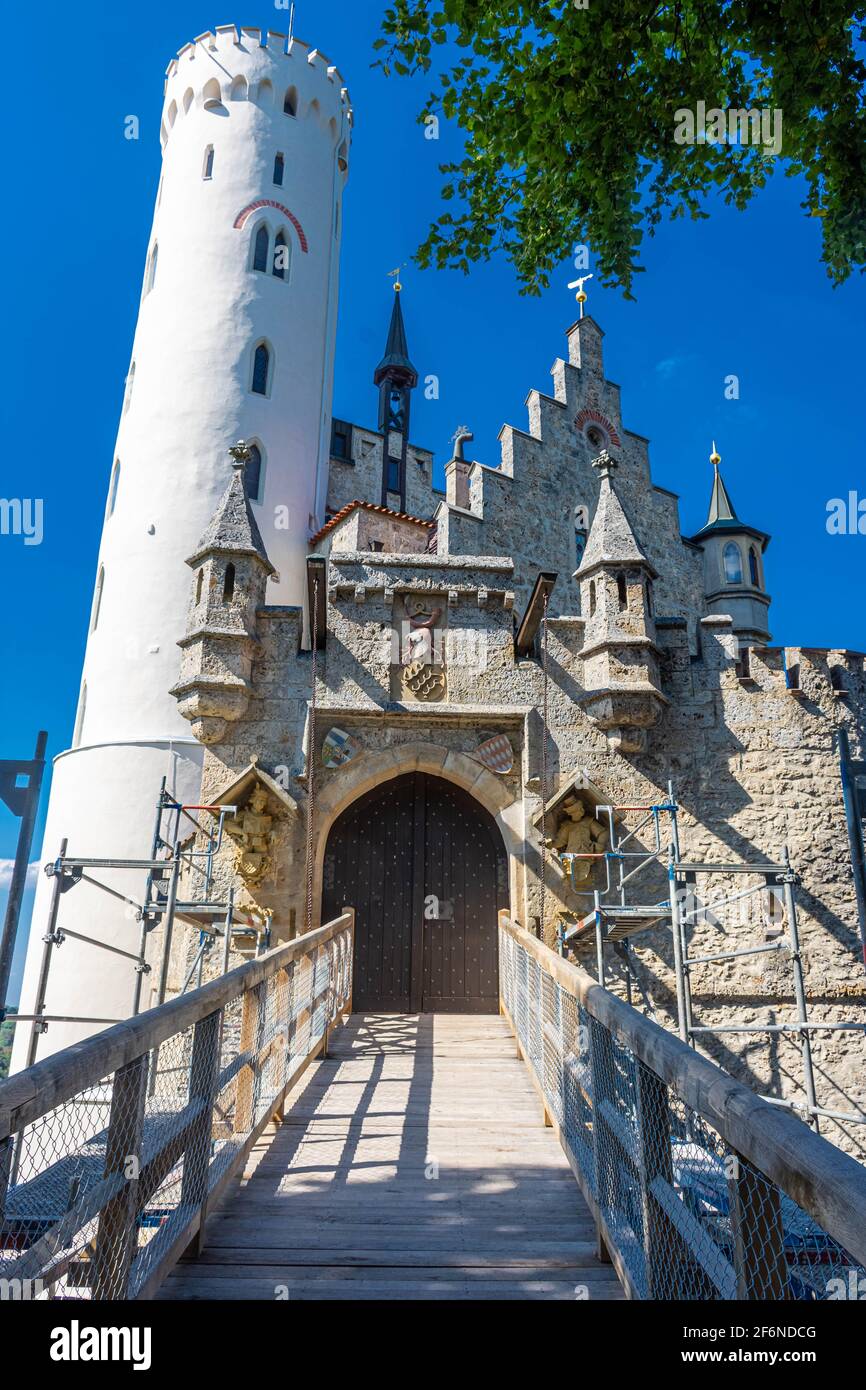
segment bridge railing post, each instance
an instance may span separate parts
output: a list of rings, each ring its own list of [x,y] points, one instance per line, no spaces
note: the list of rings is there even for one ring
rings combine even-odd
[[[93,1298],[103,1300],[118,1300],[127,1297],[130,1272],[135,1253],[137,1230],[139,1176],[142,1162],[142,1140],[147,1091],[149,1057],[145,1053],[116,1071],[113,1084],[104,1167],[104,1178],[121,1181],[120,1190],[102,1207],[96,1234],[94,1263]]]

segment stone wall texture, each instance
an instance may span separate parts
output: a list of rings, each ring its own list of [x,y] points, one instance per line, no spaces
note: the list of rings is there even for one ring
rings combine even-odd
[[[501,469],[470,468],[468,507],[451,507],[432,487],[432,456],[409,448],[407,510],[438,522],[438,553],[421,553],[394,524],[345,526],[328,559],[327,636],[323,651],[301,650],[301,613],[292,609],[258,608],[249,707],[206,752],[203,801],[215,796],[254,760],[298,801],[299,815],[278,822],[272,874],[247,898],[272,912],[272,940],[283,939],[308,926],[306,855],[310,759],[314,783],[311,925],[318,923],[321,861],[328,829],[342,809],[369,787],[411,768],[433,771],[466,785],[496,817],[509,853],[512,915],[556,944],[558,926],[590,911],[593,899],[576,894],[557,859],[548,852],[542,892],[542,828],[551,836],[558,814],[542,808],[572,784],[591,788],[591,800],[618,807],[666,803],[670,782],[677,805],[681,857],[691,862],[776,863],[787,845],[794,870],[805,985],[812,1022],[863,1022],[866,985],[835,735],[846,729],[854,759],[866,757],[864,658],[857,653],[754,647],[745,668],[729,618],[707,614],[701,550],[680,535],[676,496],[652,484],[646,440],[623,428],[619,388],[603,378],[600,329],[586,318],[569,333],[569,360],[553,364],[554,396],[530,393],[528,431],[503,427]],[[590,629],[599,640],[599,617],[581,611],[574,508],[594,518],[600,483],[591,461],[604,448],[617,464],[612,484],[656,577],[650,614],[640,574],[629,572],[621,612],[609,618],[613,654],[604,668],[640,705],[650,676],[663,696],[640,752],[622,753],[586,709],[594,658],[583,655]],[[795,1016],[792,968],[787,949],[692,968],[693,1022],[715,1028],[790,1022]],[[786,941],[780,905],[759,894],[714,910],[712,905],[743,890],[743,877],[715,875],[697,882],[687,939],[691,957]],[[764,1094],[803,1101],[800,1040],[791,1034],[700,1034],[699,1048]],[[398,699],[399,621],[409,599],[435,607],[447,688],[436,701]],[[815,1035],[818,1103],[839,1112],[866,1108],[863,1032]],[[630,940],[632,1002],[675,1027],[676,1004],[670,927],[661,924]],[[329,504],[333,512],[354,500],[380,501],[382,436],[354,427],[351,464],[333,460]],[[517,656],[514,635],[541,569],[558,575],[533,653]],[[661,812],[659,853],[636,878],[630,901],[665,902],[670,819]],[[516,756],[511,774],[497,777],[473,757],[479,743],[497,732],[509,737]],[[350,733],[361,747],[350,763],[330,771],[321,760],[322,739],[333,726]],[[823,1133],[866,1158],[866,1129],[824,1120]],[[621,994],[627,989],[626,959],[608,950],[608,985]],[[218,892],[236,881],[232,848],[226,845],[217,865]],[[655,851],[652,817],[627,848]],[[634,631],[650,643],[631,661],[621,644]],[[619,834],[638,827],[645,813],[618,813]],[[402,548],[375,554],[361,547],[374,535]],[[577,957],[595,971],[594,938]],[[604,889],[604,870],[596,867],[591,889]],[[799,666],[799,688],[785,671]],[[315,665],[315,726],[310,728]]]

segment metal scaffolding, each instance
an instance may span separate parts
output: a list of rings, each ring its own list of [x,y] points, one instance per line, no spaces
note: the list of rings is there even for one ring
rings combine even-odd
[[[162,1005],[166,997],[174,925],[179,920],[199,929],[199,945],[179,993],[185,993],[195,977],[196,986],[202,983],[205,960],[218,941],[222,940],[221,973],[228,972],[232,944],[242,939],[256,956],[269,947],[270,917],[241,913],[235,905],[233,887],[225,900],[213,900],[215,858],[222,845],[225,820],[238,809],[230,805],[189,805],[178,802],[167,792],[163,777],[157,800],[151,852],[147,859],[75,857],[67,855],[68,840],[63,838],[57,858],[43,867],[53,882],[33,1014],[7,1010],[7,1017],[16,1023],[31,1022],[26,1065],[35,1063],[39,1038],[53,1022],[107,1026],[122,1020],[84,1015],[59,1015],[46,1013],[46,999],[51,969],[56,950],[69,938],[129,960],[132,974],[130,1017],[140,1013],[143,977],[152,971],[147,956],[148,939],[157,927],[164,926],[157,989],[153,1005]],[[83,882],[131,908],[139,930],[136,950],[127,950],[60,925],[60,906],[63,895]],[[140,901],[92,876],[87,870],[144,872],[146,884]],[[183,871],[198,876],[199,895],[183,901],[179,896]],[[208,812],[217,818],[215,827],[204,825],[193,812]],[[204,849],[195,849],[197,832],[204,837]],[[183,839],[181,829],[190,823],[193,828]]]
[[[795,888],[799,881],[785,846],[779,862],[693,862],[682,858],[674,786],[669,781],[667,800],[656,804],[595,806],[596,817],[606,816],[609,838],[605,852],[559,855],[575,884],[574,861],[604,861],[605,887],[582,892],[575,887],[575,895],[592,899],[593,908],[569,927],[559,928],[560,952],[594,938],[598,982],[606,984],[605,949],[611,946],[624,961],[628,1002],[632,1003],[633,966],[630,951],[631,938],[656,926],[670,929],[676,992],[678,1033],[692,1047],[700,1037],[739,1034],[791,1035],[799,1041],[805,1102],[765,1096],[766,1101],[800,1111],[817,1132],[821,1117],[847,1123],[866,1124],[866,1113],[836,1111],[817,1104],[811,1035],[818,1032],[865,1032],[866,1022],[818,1023],[809,1022],[798,924]],[[692,968],[749,956],[787,952],[792,971],[795,1018],[788,1022],[714,1026],[694,1025],[691,980]],[[770,927],[773,939],[758,945],[694,956],[688,954],[688,926],[759,894],[765,895],[773,917],[785,924]],[[668,896],[656,902],[629,901],[626,886],[651,865],[667,867]],[[753,880],[737,891],[713,897],[709,880],[734,875]],[[630,830],[623,826],[622,815],[642,812],[642,818]],[[644,849],[636,837],[648,830],[649,847]],[[700,882],[709,901],[699,901],[698,892]]]

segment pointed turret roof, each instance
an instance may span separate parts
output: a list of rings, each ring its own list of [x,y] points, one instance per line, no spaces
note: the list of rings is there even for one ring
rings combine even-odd
[[[272,575],[276,572],[268,557],[258,526],[250,508],[244,479],[245,459],[236,459],[233,468],[233,476],[211,520],[194,553],[186,562],[193,567],[207,554],[212,552],[256,555]]]
[[[601,566],[641,565],[655,578],[656,572],[644,553],[612,483],[612,474],[617,463],[604,451],[591,465],[598,470],[601,479],[598,503],[581,563],[576,573],[579,578]]]
[[[418,374],[409,357],[407,340],[401,305],[401,295],[399,285],[395,285],[395,293],[389,330],[384,355],[374,373],[374,384],[378,386],[384,379],[392,379],[401,385],[416,386],[418,381]]]
[[[711,533],[727,532],[746,533],[761,540],[764,549],[769,542],[770,535],[744,523],[738,518],[720,471],[721,458],[713,442],[713,450],[710,460],[714,468],[714,477],[707,522],[691,539],[697,542]]]

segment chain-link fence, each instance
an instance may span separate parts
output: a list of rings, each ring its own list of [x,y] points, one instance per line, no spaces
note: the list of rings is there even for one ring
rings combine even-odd
[[[308,1062],[327,1050],[328,1029],[351,1011],[354,914],[349,910],[336,921],[244,965],[204,987],[65,1050],[0,1084],[0,1298],[130,1299],[153,1292],[186,1247],[199,1238],[207,1208],[238,1173],[254,1141],[275,1115]]]
[[[500,919],[500,985],[504,1009],[604,1241],[628,1294],[634,1298],[674,1300],[818,1300],[866,1298],[866,1170],[794,1117],[768,1105],[746,1087],[608,992],[503,915]]]

